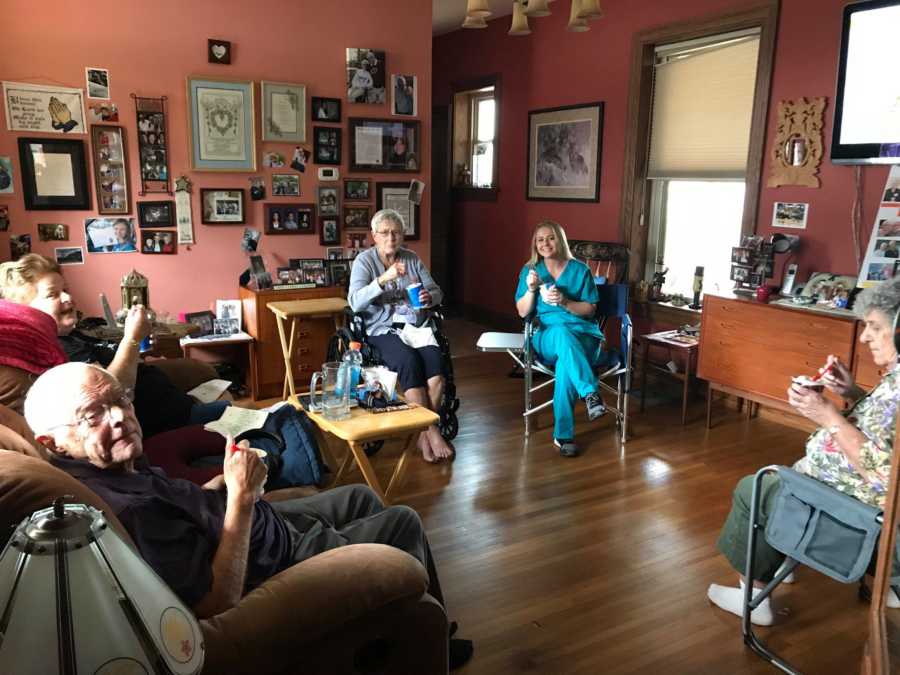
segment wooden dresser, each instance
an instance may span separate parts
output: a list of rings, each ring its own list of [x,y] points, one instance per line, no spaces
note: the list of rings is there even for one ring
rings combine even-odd
[[[791,412],[786,397],[792,375],[814,374],[830,354],[836,355],[845,363],[850,364],[858,383],[868,389],[878,383],[880,376],[868,349],[856,341],[861,328],[852,313],[830,313],[790,306],[760,303],[752,300],[705,295],[702,317],[698,377],[709,382],[711,391],[718,390],[768,406]]]
[[[239,295],[242,305],[244,330],[256,339],[256,377],[252,385],[254,399],[277,397],[282,397],[285,367],[275,316],[268,308],[268,303],[329,297],[345,297],[344,289],[335,287],[281,291],[267,290],[261,291],[239,288]],[[313,372],[320,369],[326,358],[328,342],[335,331],[334,322],[329,318],[313,318],[299,321],[295,339],[294,359],[294,379],[298,384],[307,383]]]

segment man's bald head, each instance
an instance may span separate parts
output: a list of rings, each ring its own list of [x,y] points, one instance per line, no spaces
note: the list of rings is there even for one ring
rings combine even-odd
[[[30,388],[25,400],[24,415],[29,425],[36,435],[43,434],[56,425],[69,422],[77,405],[76,400],[83,398],[83,392],[88,393],[95,389],[98,383],[108,383],[118,387],[118,381],[109,373],[96,365],[77,362],[70,362],[50,369],[41,375]]]

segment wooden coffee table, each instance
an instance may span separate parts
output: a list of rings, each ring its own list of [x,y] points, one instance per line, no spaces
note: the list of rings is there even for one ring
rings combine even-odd
[[[339,421],[326,419],[322,414],[305,410],[297,396],[291,396],[288,400],[296,409],[304,411],[323,433],[327,444],[332,436],[345,442],[349,447],[335,475],[334,484],[338,484],[345,472],[355,460],[367,483],[379,496],[385,504],[390,504],[390,494],[397,486],[411,448],[418,434],[439,421],[439,416],[429,409],[418,406],[409,409],[377,414],[358,408],[351,409],[350,417]],[[404,439],[403,449],[393,471],[386,490],[382,489],[381,484],[364,449],[366,443],[396,438]],[[334,457],[328,448],[322,448],[330,465],[335,466]]]

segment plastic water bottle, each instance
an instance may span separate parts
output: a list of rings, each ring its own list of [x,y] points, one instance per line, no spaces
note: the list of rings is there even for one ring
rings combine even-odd
[[[363,359],[361,352],[362,343],[355,341],[349,342],[349,347],[342,357],[342,370],[346,369],[348,377],[340,381],[349,383],[349,395],[356,398],[362,369]]]

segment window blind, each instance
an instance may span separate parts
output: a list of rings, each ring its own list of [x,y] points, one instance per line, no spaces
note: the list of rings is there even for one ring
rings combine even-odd
[[[753,36],[706,49],[699,49],[669,56],[655,67],[648,178],[663,179],[705,179],[709,180],[740,179],[745,177],[754,96],[759,45],[759,37]]]

